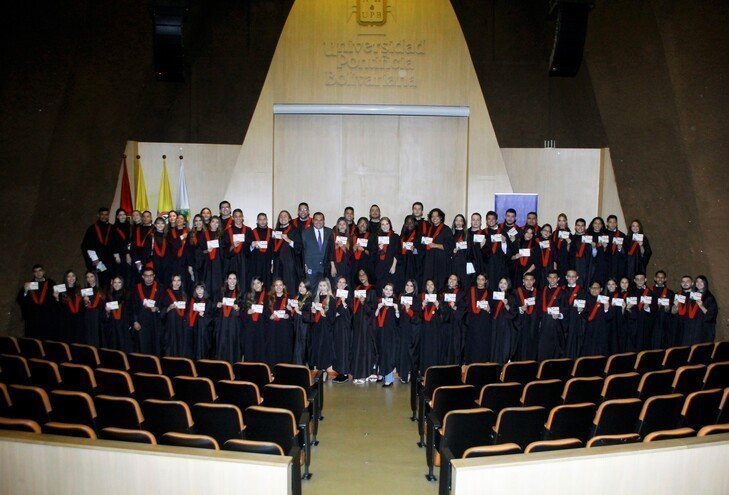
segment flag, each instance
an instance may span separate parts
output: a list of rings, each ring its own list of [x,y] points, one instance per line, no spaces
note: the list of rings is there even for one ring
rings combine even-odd
[[[163,155],[163,163],[162,174],[160,182],[158,197],[157,216],[166,216],[173,208],[173,204],[171,191],[166,165],[166,157]]]
[[[136,192],[135,209],[143,212],[149,209],[145,182],[141,162],[138,155],[135,162],[136,182]]]
[[[130,183],[127,169],[126,156],[127,155],[123,155],[122,164],[122,176],[121,189],[120,208],[124,210],[129,216],[133,208],[133,202],[132,200]]]
[[[184,215],[189,221],[189,208],[190,210],[189,202],[188,193],[186,185],[186,180],[184,170],[184,164],[180,156],[180,167],[179,174],[178,191],[177,212],[182,215]]]

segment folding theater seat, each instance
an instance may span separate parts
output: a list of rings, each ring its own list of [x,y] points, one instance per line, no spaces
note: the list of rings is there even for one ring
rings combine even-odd
[[[28,359],[34,358],[43,359],[45,358],[45,353],[43,344],[41,340],[33,338],[19,337],[17,340],[22,355]]]
[[[47,340],[43,342],[45,354],[45,358],[59,364],[66,362],[72,362],[73,360],[70,346],[64,342]]]
[[[132,378],[135,390],[135,395],[138,400],[152,399],[171,400],[175,395],[172,380],[165,375],[139,372],[134,374]]]
[[[100,366],[104,368],[128,372],[130,369],[129,361],[125,352],[115,349],[99,348],[98,352],[100,360]]]
[[[11,416],[12,408],[12,403],[8,389],[7,385],[3,383],[0,383],[0,417],[7,417]]]
[[[144,430],[133,430],[121,428],[108,427],[101,430],[101,438],[107,440],[119,441],[154,445],[158,445],[155,437],[151,432]]]
[[[636,359],[636,353],[629,352],[627,353],[621,353],[608,356],[605,367],[603,371],[603,376],[609,376],[609,375],[626,373],[634,371],[634,367]]]
[[[661,367],[664,369],[672,369],[676,370],[680,367],[688,364],[691,349],[690,346],[680,346],[678,347],[673,347],[666,349]]]
[[[48,391],[62,387],[62,380],[58,364],[52,361],[41,359],[34,358],[27,360],[31,375],[31,381],[33,385],[41,387]]]
[[[537,377],[539,380],[556,379],[564,381],[571,377],[571,372],[574,366],[574,361],[569,358],[559,358],[557,359],[549,359],[545,360],[540,363]]]
[[[258,388],[254,383],[250,382],[230,380],[221,380],[216,385],[216,391],[218,394],[218,403],[232,404],[238,407],[242,411],[253,405],[260,405],[261,401],[260,393]]]
[[[698,364],[702,364],[707,365],[711,363],[711,357],[715,347],[714,343],[701,343],[692,345],[688,361],[688,365]]]
[[[690,428],[677,428],[677,429],[658,431],[649,434],[644,438],[643,442],[651,442],[663,440],[667,440],[684,438],[688,438],[696,436],[696,431]]]
[[[99,366],[100,362],[98,350],[96,347],[84,344],[79,344],[75,343],[70,345],[71,353],[73,357],[73,362],[79,364],[88,366],[93,369]]]
[[[580,448],[584,446],[583,442],[575,438],[567,438],[569,439],[551,440],[546,440],[536,441],[529,444],[525,450],[525,453],[533,453]]]
[[[209,449],[212,450],[220,450],[218,443],[215,439],[209,436],[196,434],[174,433],[165,433],[159,441],[159,445],[164,445],[184,447]]]
[[[600,401],[628,398],[634,398],[638,396],[638,386],[642,377],[636,372],[624,373],[609,375],[605,378],[601,394]]]
[[[551,379],[547,380],[541,380],[530,382],[525,386],[521,399],[521,406],[531,406],[535,405],[544,407],[548,410],[561,403],[561,394],[563,390],[563,384],[561,380],[557,379]]]
[[[661,349],[656,350],[645,350],[638,353],[634,368],[635,371],[641,374],[651,371],[659,370],[664,359],[665,351]]]
[[[580,377],[602,377],[608,359],[604,356],[584,356],[576,359],[572,370],[571,375],[573,378]]]
[[[100,395],[95,398],[95,403],[98,415],[97,418],[97,429],[112,427],[141,430],[144,429],[144,417],[138,402],[134,399],[127,397],[119,397],[104,395]]]
[[[87,365],[72,363],[62,363],[59,367],[63,383],[64,389],[79,391],[92,395],[96,393],[97,384],[95,378],[92,368]]]
[[[96,423],[97,413],[94,402],[90,395],[84,392],[65,390],[55,390],[50,393],[50,397],[52,409],[51,417],[54,422],[77,424],[85,425],[96,430]]]
[[[416,385],[417,407],[417,416],[419,439],[418,446],[422,448],[425,444],[425,417],[428,411],[427,406],[432,397],[434,390],[441,386],[462,385],[462,374],[460,366],[454,365],[440,365],[438,366],[432,366],[425,370],[423,378]]]
[[[476,390],[480,391],[482,387],[488,384],[497,383],[500,381],[500,375],[502,367],[497,363],[473,363],[466,366],[463,379],[464,384],[474,386]]]
[[[713,351],[712,350],[711,361],[713,363],[724,362],[729,361],[729,341],[721,341],[715,343]]]
[[[235,406],[224,404],[199,403],[192,406],[192,412],[194,423],[196,433],[209,436],[213,438],[221,445],[230,439],[238,439],[243,438],[243,432],[244,428],[243,417],[240,410]]]
[[[607,435],[617,435],[621,434],[634,433],[636,426],[642,407],[642,401],[636,398],[631,399],[616,399],[603,402],[598,409],[593,422],[592,436]]]
[[[5,417],[0,417],[0,430],[17,431],[40,434],[41,432],[41,428],[39,424],[33,420],[9,418]]]
[[[233,439],[225,442],[222,450],[256,454],[283,456],[287,455],[279,445],[273,442],[256,441],[239,439]],[[301,476],[299,463],[293,461],[292,466],[292,484],[291,491],[292,495],[301,495]]]
[[[324,389],[321,381],[315,381],[310,370],[306,366],[280,363],[274,366],[275,384],[299,386],[306,391],[309,402],[309,412],[314,421],[313,425],[311,445],[318,445],[317,437],[318,433],[319,421],[323,420],[322,414]]]
[[[463,458],[471,458],[488,457],[502,455],[522,454],[522,450],[520,446],[514,443],[504,443],[506,444],[481,446],[469,448],[464,454]]]
[[[704,390],[716,388],[722,388],[729,387],[729,361],[725,362],[716,362],[708,365],[703,382],[703,388]]]
[[[706,425],[715,424],[717,416],[717,412],[720,408],[722,398],[723,390],[719,388],[694,392],[686,396],[681,413],[680,427],[688,427],[697,431]]]
[[[684,396],[680,394],[669,394],[649,397],[644,403],[640,414],[636,432],[643,438],[655,431],[664,430],[668,430],[676,428],[679,424],[681,411],[684,401]]]
[[[179,401],[148,399],[142,402],[141,406],[143,415],[145,419],[145,428],[159,439],[163,434],[171,432],[180,433],[193,433],[193,424],[191,409],[185,402]]]
[[[510,382],[516,382],[524,385],[529,382],[536,380],[539,367],[538,363],[535,361],[510,361],[504,365],[502,370],[501,381],[505,383]]]
[[[52,410],[50,400],[45,390],[39,387],[23,385],[9,385],[9,391],[13,406],[12,412],[16,418],[32,420],[41,425],[50,421],[50,415]]]
[[[195,364],[192,360],[187,358],[166,356],[168,357],[162,357],[161,362],[163,373],[171,378],[174,378],[179,376],[190,377],[198,377]]]
[[[21,350],[16,337],[6,336],[0,336],[0,354],[19,355],[21,354]]]
[[[687,395],[693,392],[701,390],[703,384],[703,380],[706,373],[706,365],[702,364],[698,364],[694,365],[687,365],[679,367],[676,371],[672,385],[672,392]]]
[[[27,359],[20,355],[1,354],[0,357],[0,382],[7,384],[31,385],[31,374]]]
[[[566,404],[585,403],[583,402],[597,403],[600,399],[604,381],[601,377],[594,376],[592,377],[577,377],[569,379],[565,384],[562,396],[562,403]]]
[[[724,434],[729,433],[729,424],[719,424],[715,425],[709,425],[702,428],[699,431],[697,435],[698,437],[720,434]]]
[[[127,354],[127,358],[130,368],[130,373],[143,373],[161,375],[162,373],[162,368],[160,360],[157,356],[147,354],[133,353]]]
[[[264,363],[248,362],[238,362],[233,365],[235,380],[255,383],[260,390],[272,381],[272,377],[270,369],[268,365]]]
[[[49,422],[42,427],[43,433],[48,434],[96,440],[97,436],[94,429],[84,424],[79,424],[56,422]]]
[[[128,372],[113,369],[101,368],[97,368],[94,373],[99,393],[109,395],[131,397],[135,397],[135,389],[131,377]]]
[[[263,390],[263,405],[266,407],[284,409],[290,411],[296,419],[299,431],[299,447],[303,449],[305,453],[305,464],[304,477],[308,479],[311,454],[311,440],[310,435],[312,427],[312,419],[308,411],[308,401],[306,392],[302,387],[291,385],[279,385],[274,383],[265,386]],[[249,407],[258,404],[250,404]]]
[[[173,379],[176,400],[181,400],[187,403],[191,406],[199,402],[211,403],[217,401],[217,396],[213,382],[209,379],[205,378],[186,376],[178,376]]]
[[[297,434],[297,426],[293,414],[287,410],[276,408],[268,408],[260,406],[251,406],[244,412],[244,416],[246,428],[245,433],[245,439],[254,441],[271,442],[279,445],[285,453],[301,463],[300,449],[296,440]]]
[[[586,446],[589,448],[596,447],[619,445],[623,445],[633,443],[637,443],[641,441],[640,436],[634,433],[627,434],[605,435],[593,436],[588,442]]]
[[[508,408],[502,410],[499,414],[496,424],[493,428],[494,432],[494,444],[509,443],[515,443],[524,449],[528,445],[533,442],[541,439],[545,422],[547,418],[547,411],[544,407],[539,406]]]
[[[214,360],[202,359],[197,361],[196,362],[196,369],[199,376],[208,378],[215,382],[223,380],[233,380],[234,378],[233,367],[229,362],[220,360]]]
[[[671,369],[663,369],[665,370],[650,371],[646,372],[641,378],[638,388],[638,398],[644,401],[650,397],[658,395],[663,395],[672,393],[673,389],[673,383],[675,375],[675,371]]]
[[[511,407],[516,407],[520,406],[520,401],[523,390],[522,384],[517,383],[498,383],[486,385],[482,388],[477,403],[479,407],[491,409],[497,416],[504,408]]]
[[[553,408],[550,412],[545,426],[544,439],[549,440],[571,438],[576,438],[584,442],[589,439],[593,421],[597,408],[596,404],[588,403],[579,403],[577,404],[560,405]]]

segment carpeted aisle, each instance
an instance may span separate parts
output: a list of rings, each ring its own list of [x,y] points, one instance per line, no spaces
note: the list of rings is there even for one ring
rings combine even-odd
[[[320,424],[319,435],[320,445],[313,448],[311,471],[313,475],[311,480],[303,482],[303,492],[310,495],[347,494],[437,494],[437,482],[429,483],[424,476],[427,472],[424,449],[417,448],[417,424],[410,421],[409,385],[396,384],[386,389],[379,384],[353,385],[351,381],[345,384],[334,384],[330,382],[326,384],[324,413],[325,420]]]

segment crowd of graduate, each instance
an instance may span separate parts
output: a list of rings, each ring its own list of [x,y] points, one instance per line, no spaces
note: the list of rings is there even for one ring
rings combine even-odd
[[[515,225],[516,211],[508,210],[500,223],[496,213],[472,214],[469,224],[463,215],[456,215],[448,227],[444,212],[435,207],[425,219],[421,202],[415,203],[398,233],[374,204],[368,215],[355,221],[354,209],[347,207],[332,229],[324,226],[324,214],[310,215],[307,203],[300,203],[295,219],[288,211],[281,211],[274,226],[260,213],[253,228],[245,225],[242,211],[223,201],[216,216],[206,207],[190,221],[174,211],[153,221],[151,212],[117,210],[114,223],[109,223],[109,209],[100,208],[97,221],[88,228],[81,247],[88,271],[83,275],[68,269],[58,285],[48,278],[42,265],[34,265],[32,278],[19,292],[26,336],[85,343],[132,352],[234,361],[291,362],[337,373],[336,381],[382,381],[391,386],[396,369],[402,382],[434,365],[573,357],[633,351],[713,341],[718,308],[705,277],[683,276],[674,291],[668,287],[666,272],[658,270],[650,284],[646,276],[651,256],[650,241],[636,219],[625,233],[618,228],[617,217],[577,219],[571,229],[566,216],[560,214],[555,225],[539,225],[536,213],[528,213],[525,226]]]

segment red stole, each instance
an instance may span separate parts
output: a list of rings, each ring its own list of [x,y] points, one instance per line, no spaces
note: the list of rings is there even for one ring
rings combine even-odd
[[[180,237],[181,239],[182,235],[190,234],[188,230],[185,226],[182,230],[182,233],[178,233],[178,229],[174,228],[171,232],[171,236],[176,239]],[[180,246],[177,251],[176,256],[178,259],[182,257],[184,253],[184,249],[186,244],[187,236],[185,238],[180,240]]]
[[[521,302],[521,306],[524,306],[527,298],[523,287],[519,287],[517,290],[517,294],[519,297]],[[529,315],[533,314],[536,305],[532,306],[527,306],[527,307],[524,313]]]
[[[640,246],[638,242],[631,239],[631,245],[627,254],[630,256],[633,256],[636,252]]]
[[[541,256],[541,266],[545,269],[548,265],[549,261],[551,257],[551,240],[550,243],[550,247],[545,249],[542,249]],[[544,240],[546,239],[541,239]]]
[[[102,236],[102,232],[98,222],[94,222],[94,226],[97,238],[100,244],[104,246],[108,245],[109,238],[111,231],[111,224],[106,224],[106,234]]]
[[[425,292],[421,296],[421,300],[423,308],[423,314],[425,321],[430,322],[435,315],[436,311],[435,305],[432,303],[425,303]]]
[[[137,283],[137,291],[139,298],[140,302],[144,302],[144,299],[155,300],[156,302],[156,295],[158,288],[156,280],[152,285],[149,297],[145,297],[143,283]],[[146,309],[151,309],[150,307]]]
[[[278,310],[285,310],[288,298],[285,292],[282,296],[281,302],[280,302]],[[273,320],[276,321],[280,321],[278,320],[282,319],[275,315],[275,312],[276,308],[274,304],[272,314],[273,312]]]
[[[95,309],[98,307],[101,300],[100,293],[97,291],[95,291],[95,294],[92,300],[91,298],[87,307],[87,309]]]
[[[39,283],[40,295],[36,295],[37,291],[29,291],[34,304],[38,305],[42,305],[45,301],[47,295],[48,287],[48,282],[49,281],[45,280]]]
[[[308,217],[305,221],[303,225],[303,229],[302,230],[308,229],[311,225],[312,221],[312,217]],[[301,220],[297,217],[296,219],[292,220],[292,222],[297,228],[301,228]]]
[[[169,297],[173,303],[177,302],[178,299],[176,297],[172,289],[167,289],[166,291]],[[184,309],[176,309],[177,312],[180,317],[184,317]],[[185,301],[184,297],[182,300]]]
[[[613,240],[615,238],[624,238],[624,235],[618,230],[616,230],[613,236]],[[617,251],[618,247],[618,245],[616,245],[613,241],[611,248],[613,254]]]
[[[401,253],[402,255],[406,255],[408,251],[404,246],[405,242],[410,242],[410,243],[414,242],[414,238],[416,234],[415,230],[414,230],[408,235],[410,236],[406,239],[403,235],[400,240],[401,244]]]
[[[335,259],[335,263],[340,264],[342,261],[344,255],[345,249],[336,242],[336,237],[346,237],[346,234],[342,234],[337,231],[332,233],[332,240],[334,248]]]
[[[377,317],[377,322],[378,328],[383,328],[385,321],[387,313],[388,313],[389,307],[385,306],[383,306],[380,311],[379,315]]]
[[[80,310],[82,298],[80,297],[78,293],[74,293],[71,297],[67,292],[65,299],[66,304],[69,310],[73,314],[78,314]]]
[[[162,240],[160,244],[157,240],[158,236],[153,236],[153,246],[155,255],[159,258],[163,258],[165,256],[167,248],[167,244],[166,240],[164,236],[160,236]],[[157,246],[161,244],[161,248]]]
[[[389,244],[385,245],[383,245],[383,246],[380,250],[379,255],[379,259],[380,261],[384,261],[386,259],[388,247],[389,247]],[[392,230],[391,230],[387,233],[387,237],[390,238],[392,237]]]
[[[139,249],[143,248],[147,238],[152,233],[152,227],[142,226],[135,226],[135,247]],[[145,233],[143,239],[140,235],[142,229],[147,229]]]
[[[256,304],[261,305],[263,305],[264,299],[266,295],[266,291],[265,290],[266,289],[262,290],[257,299]],[[254,322],[258,322],[259,319],[261,315],[261,313],[251,313],[251,318]]]
[[[355,234],[354,236],[354,240],[353,247],[357,245],[357,242],[359,238],[369,239],[370,233],[371,232],[366,232],[360,236],[359,234]],[[354,250],[354,256],[355,260],[360,260],[362,255],[363,251]]]
[[[234,231],[236,225],[231,225],[226,231],[229,237],[231,247],[234,246],[234,234],[237,234]],[[237,247],[233,247],[232,252],[239,255],[243,247],[243,243],[240,243]],[[240,226],[241,232],[237,233],[239,234],[241,233],[245,234],[245,224],[241,228]]]
[[[355,314],[359,311],[361,304],[359,298],[354,298],[353,307],[353,313],[356,313]],[[369,290],[373,287],[370,285],[364,286],[360,285],[358,287],[357,285],[357,290]]]
[[[581,288],[579,284],[576,284],[574,288],[571,290],[569,298],[569,303],[570,307],[571,307]]]
[[[520,257],[519,259],[519,263],[520,263],[522,267],[526,267],[528,262],[531,257],[531,256],[527,257]],[[533,242],[533,238],[529,240],[526,248],[530,249],[530,253],[531,251]]]
[[[253,230],[252,228],[252,233],[255,240],[256,242],[261,241],[260,236],[260,232],[259,234],[258,228],[254,228]],[[266,234],[265,241],[267,245],[270,240],[272,230],[270,228],[266,228]],[[267,252],[267,248],[258,248],[259,253],[265,253]]]
[[[479,314],[482,310],[477,306],[477,302],[487,300],[489,293],[488,289],[484,289],[484,292],[480,299],[477,299],[476,292],[477,288],[474,286],[470,288],[471,311],[475,314]]]
[[[642,301],[642,296],[646,296],[649,295],[650,291],[651,290],[647,287],[646,287],[641,295],[640,299],[638,302],[638,309],[642,311],[644,306],[644,303],[640,301]]]
[[[493,242],[491,246],[491,253],[492,255],[496,253],[501,246],[501,242]],[[499,225],[496,230],[496,234],[500,234],[502,233],[502,229],[501,225]],[[495,234],[491,234],[491,228],[485,229],[489,232],[489,236]]]
[[[225,317],[229,317],[234,308],[233,306],[227,306],[223,305],[222,307],[223,311],[223,316]],[[235,299],[237,299],[237,290],[233,290],[231,296],[230,294],[230,298]]]
[[[596,316],[599,309],[602,305],[597,302],[597,300],[596,299],[595,303],[588,316],[588,322],[592,322]]]
[[[283,238],[274,241],[274,253],[278,253],[284,241]],[[284,234],[288,235],[288,234],[293,228],[293,227],[290,223],[286,228],[282,230],[282,234]]]
[[[194,297],[190,302],[188,309],[187,318],[188,322],[188,326],[192,327],[195,326],[197,318],[198,318],[199,314],[197,311],[194,311],[194,303],[205,303],[206,301],[204,298],[198,301]]]
[[[443,229],[443,223],[442,223],[436,228],[434,232],[432,224],[431,226],[428,230],[428,236],[426,237],[431,237],[434,243],[436,241],[435,240]],[[431,244],[427,244],[429,245],[426,245],[426,250],[430,250],[431,248]]]
[[[330,296],[319,296],[319,301],[322,305],[325,312],[327,311],[328,307],[328,297]],[[322,317],[321,312],[317,311],[314,315],[314,323],[319,323],[319,322],[321,318]],[[323,302],[326,301],[326,304]]]
[[[208,249],[208,255],[210,260],[212,260],[216,259],[218,249],[216,248],[212,248],[214,249]],[[206,230],[204,232],[204,236],[207,242],[211,240],[210,231]]]
[[[543,313],[547,313],[549,307],[552,307],[556,299],[561,291],[561,287],[557,286],[554,290],[552,296],[547,303],[547,292],[549,289],[549,287],[544,287],[542,297],[542,309]]]

